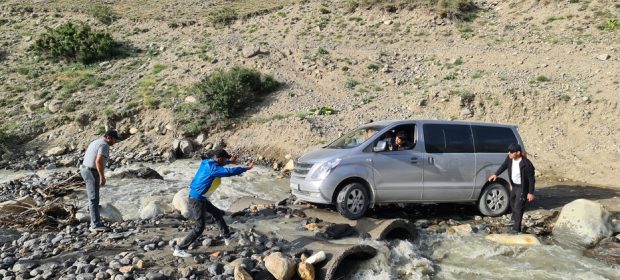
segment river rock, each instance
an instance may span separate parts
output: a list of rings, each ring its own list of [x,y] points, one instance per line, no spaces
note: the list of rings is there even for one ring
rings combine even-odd
[[[447,233],[450,234],[467,235],[471,235],[473,231],[473,229],[471,225],[469,224],[461,224],[463,225],[453,226],[447,228]]]
[[[51,113],[55,113],[61,110],[62,106],[64,102],[63,100],[58,100],[55,99],[47,101],[44,105]]]
[[[520,234],[516,235],[504,234],[490,234],[485,237],[485,239],[501,244],[506,245],[541,245],[540,241],[534,235],[528,234]]]
[[[15,200],[11,200],[0,203],[0,214],[7,215],[16,215],[25,211],[28,210],[28,207],[34,207],[36,204],[35,200],[30,196],[26,196]]]
[[[59,156],[64,154],[66,150],[66,147],[62,146],[56,146],[58,147],[54,147],[48,150],[46,154],[48,156]]]
[[[248,58],[250,58],[260,53],[260,48],[258,45],[252,44],[254,45],[250,45],[243,48],[242,51],[243,57]]]
[[[311,256],[305,260],[305,262],[311,264],[315,264],[320,262],[326,259],[326,255],[324,251],[319,251]]]
[[[562,243],[586,247],[592,247],[603,238],[611,236],[612,231],[609,212],[600,204],[596,202],[584,199],[579,199],[567,204],[563,207],[553,230],[553,234],[556,239]]]
[[[176,155],[188,156],[192,153],[194,148],[191,141],[188,139],[175,139],[173,143],[173,150]]]
[[[286,257],[280,252],[274,252],[267,256],[264,261],[267,269],[276,279],[281,280],[290,280],[294,276],[295,272],[295,263]]]
[[[143,167],[136,170],[127,170],[117,174],[111,176],[109,177],[116,178],[129,178],[150,179],[158,179],[163,180],[163,176],[162,176],[156,171],[152,169],[147,167]]]
[[[234,269],[234,279],[237,280],[253,280],[252,276],[242,267],[240,266],[236,266]]]
[[[164,214],[165,212],[164,208],[159,201],[151,201],[141,210],[140,217],[142,219],[152,219],[159,215]]]
[[[592,257],[610,264],[615,265],[620,265],[620,242],[616,242],[614,238],[606,238],[599,243],[595,248],[587,250],[585,253],[586,256]]]
[[[188,219],[194,219],[194,215],[193,211],[190,210],[189,203],[189,189],[187,188],[183,188],[177,192],[173,198],[172,204],[174,209],[180,211],[183,216]]]
[[[100,215],[101,219],[105,221],[112,222],[123,222],[122,214],[117,208],[110,204],[104,204],[99,206]],[[76,219],[81,222],[90,222],[90,216],[88,212],[88,207],[87,205],[76,213]]]
[[[292,159],[290,160],[283,166],[281,171],[284,172],[289,172],[293,171],[294,167],[294,162]]]
[[[301,262],[298,266],[298,274],[302,280],[315,280],[315,273],[314,266],[311,264],[305,262]]]

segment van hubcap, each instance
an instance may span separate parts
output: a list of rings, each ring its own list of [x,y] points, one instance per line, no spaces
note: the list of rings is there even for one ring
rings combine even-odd
[[[506,198],[505,194],[498,189],[492,189],[488,194],[486,200],[487,205],[490,210],[496,212],[496,211],[500,211],[506,204]]]
[[[359,190],[355,189],[350,192],[347,198],[346,205],[347,205],[347,209],[352,213],[356,214],[360,212],[361,211],[364,204],[365,199],[363,194],[361,190]]]

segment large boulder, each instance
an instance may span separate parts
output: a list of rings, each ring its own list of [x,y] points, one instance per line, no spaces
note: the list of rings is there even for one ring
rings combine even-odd
[[[121,212],[115,207],[111,204],[104,204],[99,206],[100,217],[104,221],[113,222],[111,223],[118,222],[122,222],[123,218]],[[81,222],[90,222],[90,216],[88,212],[88,204],[77,213],[75,218]]]
[[[601,240],[612,235],[612,226],[610,220],[610,214],[602,205],[596,202],[584,199],[577,199],[563,207],[558,219],[555,224],[553,231],[554,237],[560,242],[565,244],[574,245],[581,247],[592,247]]]
[[[267,256],[264,261],[267,269],[276,279],[281,280],[290,280],[295,274],[295,263],[280,252],[274,252]]]
[[[174,155],[187,157],[190,156],[194,149],[193,145],[191,140],[187,139],[175,139],[173,143],[173,150],[175,154]]]
[[[157,201],[151,201],[144,207],[143,207],[140,213],[140,218],[143,219],[152,219],[160,215],[165,213],[165,210],[161,202]]]
[[[111,176],[113,178],[129,178],[150,179],[158,179],[163,180],[163,177],[156,171],[152,169],[147,167],[143,167],[136,170],[127,170]]]
[[[183,216],[188,219],[193,219],[195,218],[195,214],[190,210],[189,203],[189,189],[187,188],[183,188],[176,193],[173,198],[172,204],[174,209],[180,211]]]

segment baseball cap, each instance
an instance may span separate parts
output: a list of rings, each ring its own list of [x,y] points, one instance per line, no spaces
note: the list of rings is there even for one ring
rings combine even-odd
[[[521,152],[522,150],[521,146],[518,144],[510,144],[508,147],[508,152],[517,152],[517,151]]]
[[[104,135],[105,136],[107,136],[116,140],[119,141],[121,140],[119,136],[117,131],[115,130],[111,129],[107,131],[106,131]]]
[[[215,149],[213,155],[216,157],[221,158],[225,158],[230,159],[231,157],[231,156],[228,152],[223,149]]]

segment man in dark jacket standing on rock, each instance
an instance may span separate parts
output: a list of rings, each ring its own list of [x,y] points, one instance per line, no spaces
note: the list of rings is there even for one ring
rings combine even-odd
[[[508,170],[508,175],[512,188],[510,195],[510,204],[512,212],[512,216],[511,220],[512,228],[511,233],[514,234],[521,232],[521,224],[524,210],[527,202],[532,202],[535,198],[534,192],[535,190],[535,169],[532,163],[527,158],[522,156],[522,147],[518,144],[511,144],[508,148],[508,156],[504,162],[493,175],[489,177],[489,181],[494,182],[500,174],[506,170]]]
[[[173,256],[180,257],[191,257],[192,255],[185,250],[201,235],[205,227],[206,212],[210,213],[215,219],[221,234],[227,246],[231,235],[230,230],[223,217],[224,212],[211,203],[208,198],[215,190],[219,185],[221,181],[220,177],[227,177],[239,175],[253,168],[253,161],[247,167],[241,167],[225,168],[225,164],[236,163],[237,156],[230,156],[224,149],[216,149],[214,153],[213,159],[203,160],[195,176],[190,185],[189,200],[189,206],[196,218],[196,224],[194,228],[174,250]]]
[[[109,159],[109,151],[110,147],[120,141],[117,131],[113,130],[108,130],[103,136],[103,138],[91,142],[86,150],[83,163],[80,168],[80,173],[86,184],[86,188],[89,204],[88,204],[90,216],[90,231],[107,231],[108,229],[101,221],[99,211],[99,188],[105,185],[106,181],[104,172],[107,159]]]

